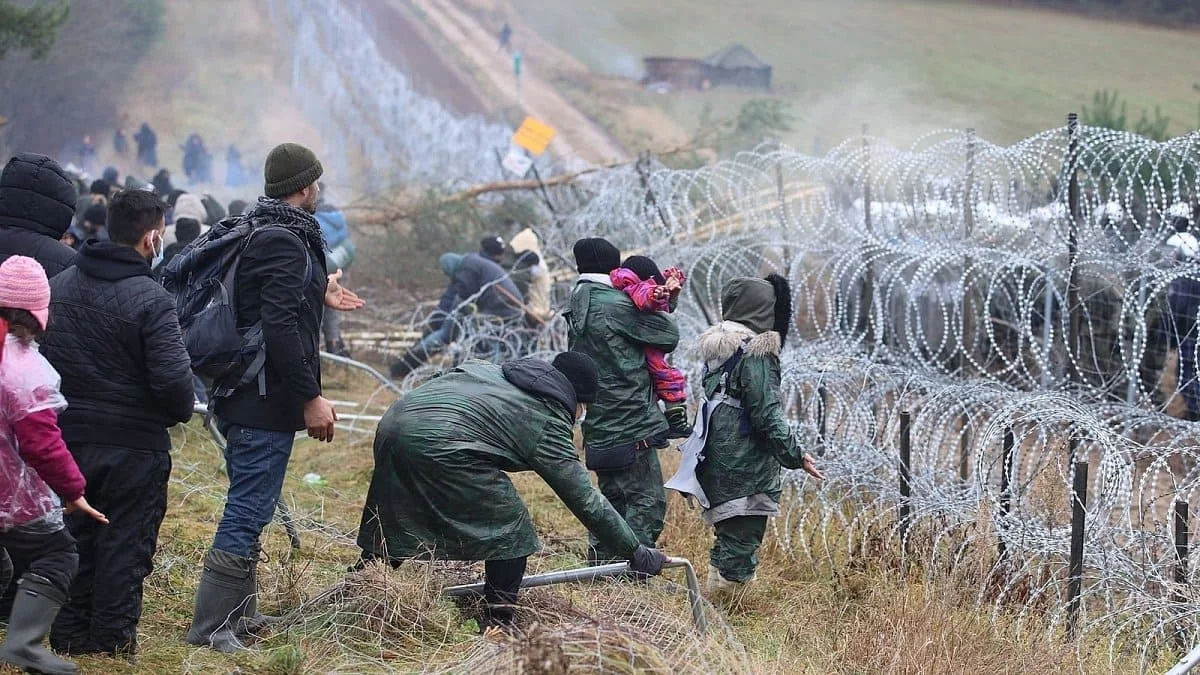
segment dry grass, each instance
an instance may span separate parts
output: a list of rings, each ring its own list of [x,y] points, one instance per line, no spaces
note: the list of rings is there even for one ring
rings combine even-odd
[[[290,622],[246,654],[227,656],[183,644],[202,558],[220,513],[223,484],[219,455],[200,430],[190,426],[176,432],[176,469],[154,574],[149,578],[136,662],[99,658],[79,659],[86,673],[510,672],[561,673],[565,664],[585,672],[929,673],[992,672],[1129,672],[1137,669],[1131,656],[1110,663],[1105,644],[1074,645],[1040,630],[1021,629],[1003,613],[997,619],[974,605],[982,573],[941,578],[931,584],[916,564],[902,571],[895,563],[896,542],[876,541],[849,564],[815,564],[789,557],[771,533],[762,551],[758,581],[724,617],[709,609],[714,630],[704,639],[692,630],[689,606],[674,574],[648,585],[625,582],[531,590],[523,594],[519,618],[525,634],[487,639],[477,635],[478,606],[453,603],[439,597],[443,586],[480,578],[480,565],[405,564],[398,572],[379,564],[348,575],[346,567],[358,557],[352,540],[371,468],[370,435],[343,436],[333,445],[298,442],[284,494],[301,525],[303,548],[292,551],[280,527],[269,528],[266,547],[269,560],[260,566],[263,610],[287,614]],[[548,550],[530,560],[531,573],[580,566],[586,534],[541,480],[529,473],[514,477]],[[711,535],[694,512],[673,495],[661,544],[670,554],[691,558],[704,576]],[[336,373],[331,379],[345,387],[328,392],[337,399],[366,398],[373,386]],[[324,489],[307,485],[298,478],[311,470],[329,481]],[[662,453],[669,472],[675,453]]]

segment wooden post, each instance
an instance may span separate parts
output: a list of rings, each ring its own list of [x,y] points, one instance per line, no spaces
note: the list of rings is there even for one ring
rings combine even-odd
[[[970,437],[969,416],[967,412],[964,412],[961,417],[961,429],[959,443],[959,466],[958,468],[960,480],[966,482],[969,478],[970,444]]]
[[[1005,428],[1002,451],[1002,470],[998,509],[999,520],[1005,518],[1011,511],[1011,488],[1014,444],[1014,437],[1011,425]],[[1006,545],[1003,537],[998,535],[998,555],[1001,560],[1006,557]]]
[[[975,327],[974,315],[970,308],[971,294],[967,276],[972,264],[970,256],[964,256],[962,272],[963,294],[961,305],[962,319],[962,332],[956,362],[956,370],[961,377],[968,377],[973,374],[967,371],[971,361],[967,346],[972,344]],[[974,128],[967,128],[966,133],[966,161],[963,200],[964,238],[968,240],[972,237],[975,222],[974,205],[972,199],[975,177],[976,134]]]
[[[817,391],[818,417],[817,421],[820,439],[823,443],[827,441],[828,437],[827,430],[827,391],[823,384],[818,386]]]
[[[1088,481],[1088,463],[1084,461],[1074,463],[1075,471],[1072,489],[1072,514],[1070,540],[1070,550],[1068,578],[1067,633],[1069,639],[1075,639],[1078,635],[1078,615],[1080,610],[1083,575],[1084,534]]]
[[[1187,583],[1187,577],[1189,550],[1189,503],[1178,499],[1174,504],[1174,517],[1175,565],[1173,579],[1176,584],[1181,587]],[[1175,638],[1180,649],[1186,651],[1189,646],[1186,630],[1181,625],[1176,632]],[[1179,604],[1186,603],[1186,597],[1180,590],[1176,590],[1172,600]]]
[[[1065,341],[1069,356],[1078,352],[1074,342],[1081,334],[1082,311],[1079,306],[1078,271],[1078,245],[1079,229],[1082,222],[1080,186],[1078,173],[1079,135],[1078,115],[1071,112],[1068,116],[1068,129],[1069,141],[1066,171],[1068,175],[1068,265],[1067,304],[1066,311],[1070,312],[1069,323],[1070,334]],[[1078,368],[1068,367],[1068,377],[1069,381],[1078,381]]]
[[[874,284],[873,263],[866,261],[866,268],[864,273],[863,290],[860,302],[860,312],[866,316],[865,335],[865,341],[873,352],[876,341],[876,333],[874,323]],[[864,202],[864,223],[865,231],[869,234],[873,231],[872,214],[872,198],[870,146],[867,137],[868,125],[864,124],[862,128],[865,160],[863,198]],[[864,254],[870,255],[870,247],[864,247]]]
[[[899,469],[900,489],[899,520],[898,527],[902,542],[902,546],[907,546],[907,539],[911,509],[911,443],[910,414],[907,410],[899,412],[900,436],[899,443],[900,465]]]

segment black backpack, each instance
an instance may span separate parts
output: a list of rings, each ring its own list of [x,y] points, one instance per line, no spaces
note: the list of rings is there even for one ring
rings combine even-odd
[[[228,396],[239,388],[257,379],[260,396],[266,396],[265,369],[266,352],[261,321],[243,330],[239,330],[236,309],[236,282],[240,258],[254,233],[272,225],[256,226],[242,216],[236,216],[222,220],[200,236],[170,261],[162,277],[162,283],[174,298],[181,328],[193,371],[210,385],[212,399]],[[305,278],[312,274],[308,269]]]

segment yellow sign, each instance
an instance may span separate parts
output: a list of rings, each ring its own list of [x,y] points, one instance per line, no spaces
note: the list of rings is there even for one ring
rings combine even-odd
[[[537,156],[542,155],[556,134],[554,128],[532,117],[526,117],[522,124],[514,134],[512,139],[513,143]]]

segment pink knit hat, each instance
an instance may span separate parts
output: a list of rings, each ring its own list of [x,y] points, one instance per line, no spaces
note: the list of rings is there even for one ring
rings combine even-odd
[[[26,310],[35,315],[44,331],[47,324],[50,299],[50,288],[44,268],[33,258],[22,256],[11,256],[0,265],[0,307]]]

